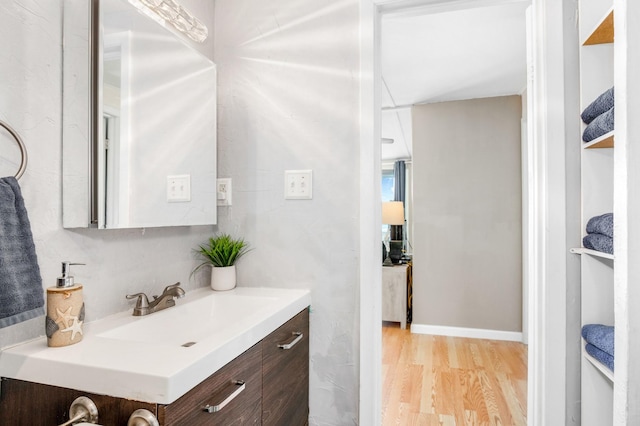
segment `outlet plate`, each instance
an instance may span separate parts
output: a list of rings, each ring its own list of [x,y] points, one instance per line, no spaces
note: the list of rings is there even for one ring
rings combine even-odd
[[[216,182],[216,188],[217,206],[232,206],[232,178],[218,178]]]
[[[285,187],[284,189],[285,199],[297,199],[301,200],[306,199],[312,199],[312,170],[285,170]]]
[[[168,175],[167,178],[167,202],[191,202],[190,175]]]

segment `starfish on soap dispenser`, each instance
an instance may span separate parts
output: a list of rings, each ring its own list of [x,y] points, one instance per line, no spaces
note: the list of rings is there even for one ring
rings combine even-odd
[[[78,317],[76,317],[71,315],[72,308],[71,306],[64,312],[61,311],[60,308],[56,308],[57,317],[55,321],[57,323],[63,322],[65,328],[69,328],[69,322],[73,320]]]
[[[82,335],[83,335],[82,326],[83,322],[78,320],[77,317],[73,317],[73,321],[71,326],[60,331],[63,332],[70,332],[72,333],[71,338],[71,340],[75,340],[76,334],[78,333]]]

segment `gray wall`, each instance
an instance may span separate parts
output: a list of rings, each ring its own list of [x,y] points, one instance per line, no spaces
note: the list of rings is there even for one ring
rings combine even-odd
[[[182,227],[139,230],[66,230],[61,227],[61,47],[60,2],[48,0],[0,1],[0,118],[10,123],[22,136],[29,152],[29,166],[20,182],[30,218],[45,288],[55,283],[61,259],[88,263],[75,269],[76,282],[83,283],[88,321],[131,308],[124,294],[142,291],[153,294],[168,284],[181,280],[188,290],[210,284],[206,272],[190,279],[189,274],[197,262],[191,250],[217,229],[244,236],[256,248],[239,263],[239,285],[312,289],[311,340],[311,425],[357,424],[358,386],[358,312],[357,307],[359,215],[358,208],[359,87],[358,0],[318,2],[314,0],[260,2],[256,0],[217,0],[214,23],[213,2],[184,1],[185,6],[204,20],[214,38],[219,77],[218,120],[218,175],[233,177],[233,207],[219,209],[219,226]],[[313,201],[284,201],[284,169],[312,168],[314,173]],[[39,318],[0,330],[0,348],[44,334],[43,319]],[[14,143],[0,133],[0,154],[12,149]],[[1,176],[16,173],[12,165],[2,164]],[[199,47],[212,54],[212,40]]]
[[[422,105],[413,108],[413,129],[414,151],[413,161],[414,253],[414,300],[413,323],[418,324],[521,332],[522,321],[521,230],[521,100],[519,95]]]

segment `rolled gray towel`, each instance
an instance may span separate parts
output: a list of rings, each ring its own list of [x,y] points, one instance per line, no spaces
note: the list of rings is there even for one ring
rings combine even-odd
[[[613,238],[613,213],[607,213],[602,215],[593,217],[589,220],[586,226],[586,233],[591,234],[596,233],[605,235],[609,237]]]
[[[595,118],[584,130],[582,138],[584,142],[589,142],[596,139],[601,136],[613,130],[614,130],[614,108],[612,108]]]
[[[614,88],[612,87],[603,93],[597,98],[588,106],[584,110],[581,115],[582,120],[587,124],[591,123],[594,119],[614,106]]]
[[[604,253],[613,254],[613,238],[600,234],[589,234],[583,238],[583,246],[588,249],[599,251]]]

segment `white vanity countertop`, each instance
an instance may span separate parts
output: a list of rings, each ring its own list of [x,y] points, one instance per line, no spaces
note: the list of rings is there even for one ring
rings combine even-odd
[[[215,292],[207,288],[189,291],[184,298],[176,299],[176,306],[143,317],[132,317],[131,310],[85,324],[83,340],[75,345],[58,348],[49,348],[44,337],[8,348],[0,352],[0,377],[5,377],[141,401],[165,404],[172,403],[212,374],[265,337],[309,305],[311,300],[309,290],[239,287],[231,291]],[[181,346],[190,342],[196,343],[188,347]]]

